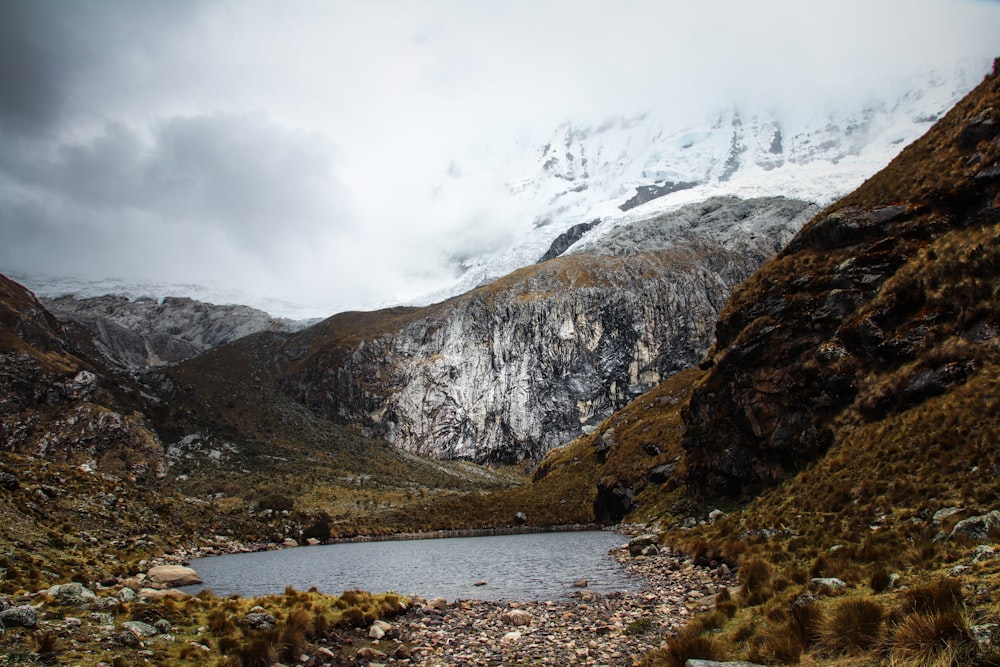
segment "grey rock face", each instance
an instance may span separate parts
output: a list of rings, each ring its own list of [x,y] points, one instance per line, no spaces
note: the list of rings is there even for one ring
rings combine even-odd
[[[177,363],[220,345],[257,332],[291,330],[295,325],[291,321],[274,319],[263,311],[240,305],[214,305],[186,298],[166,298],[162,302],[148,298],[131,300],[125,297],[109,296],[81,299],[65,296],[43,300],[44,305],[61,320],[78,322],[90,331],[99,350],[110,360],[128,368],[156,367]]]
[[[7,627],[19,627],[32,628],[37,625],[37,611],[30,605],[22,605],[9,608],[0,613],[0,623]]]
[[[817,210],[809,203],[779,198],[748,200],[715,199],[607,233],[599,244],[546,263],[527,268],[447,302],[422,309],[366,315],[365,323],[354,326],[365,335],[347,351],[310,353],[293,337],[286,349],[299,368],[287,374],[285,388],[302,402],[339,422],[359,424],[403,448],[428,456],[496,462],[536,457],[576,437],[672,373],[695,364],[714,339],[713,324],[732,289],[782,246]],[[336,334],[335,319],[321,325]]]

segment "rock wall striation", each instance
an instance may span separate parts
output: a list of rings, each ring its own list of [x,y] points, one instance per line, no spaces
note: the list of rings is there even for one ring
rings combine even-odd
[[[510,462],[535,457],[574,438],[674,372],[695,364],[714,339],[712,326],[731,291],[786,242],[818,209],[807,202],[777,198],[750,200],[718,198],[610,232],[600,242],[572,254],[520,270],[479,289],[434,306],[367,313],[343,313],[288,339],[283,358],[284,389],[313,409],[341,423],[357,424],[405,449],[429,456],[491,462]]]

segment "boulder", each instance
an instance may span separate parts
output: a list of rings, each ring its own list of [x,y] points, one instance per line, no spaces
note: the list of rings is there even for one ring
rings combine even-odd
[[[138,597],[155,600],[168,598],[177,599],[183,599],[191,596],[190,595],[182,591],[174,589],[163,589],[141,588],[138,592]]]
[[[959,535],[962,535],[977,542],[986,542],[990,539],[989,535],[992,529],[1000,528],[1000,511],[994,510],[987,514],[970,517],[958,522],[951,531],[949,537],[954,538]]]
[[[243,620],[243,624],[254,630],[270,630],[274,628],[277,622],[275,617],[267,612],[258,611],[248,613]]]
[[[156,636],[159,632],[154,626],[140,621],[127,621],[122,624],[123,628],[131,632],[140,638]]]
[[[6,472],[0,472],[0,487],[12,492],[18,490],[20,484],[18,478],[11,474]]]
[[[362,647],[356,653],[356,657],[359,659],[364,660],[369,662],[378,661],[388,657],[387,654],[371,647]]]
[[[9,627],[19,627],[32,628],[36,627],[38,618],[36,609],[29,605],[15,606],[0,612],[0,624]]]
[[[762,665],[745,661],[726,662],[722,662],[710,660],[692,659],[688,659],[685,663],[685,667],[766,667]]]
[[[176,565],[162,565],[151,568],[148,572],[147,575],[150,580],[156,583],[160,583],[170,587],[177,587],[204,583],[194,569],[186,566]]]
[[[506,623],[510,625],[520,626],[529,625],[532,620],[532,616],[529,612],[519,609],[512,609],[503,613],[501,618]]]
[[[953,515],[961,512],[963,508],[955,507],[948,507],[937,510],[932,516],[932,520],[934,524],[940,525],[944,520]]]
[[[628,547],[630,555],[635,556],[644,555],[644,553],[648,547],[655,547],[659,540],[658,536],[651,534],[645,534],[634,537],[629,540]]]
[[[49,588],[46,593],[61,603],[74,606],[83,606],[97,600],[97,595],[77,581],[72,583],[56,585]]]
[[[825,578],[812,578],[810,581],[810,586],[815,589],[821,589],[826,588],[832,590],[841,590],[846,588],[847,586],[846,582],[838,578],[827,577]]]
[[[447,606],[447,600],[442,597],[437,597],[427,602],[424,608],[431,610],[444,610]]]

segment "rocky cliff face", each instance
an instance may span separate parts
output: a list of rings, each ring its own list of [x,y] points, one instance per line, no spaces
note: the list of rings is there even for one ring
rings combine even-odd
[[[124,378],[108,372],[89,356],[86,337],[57,321],[28,290],[0,275],[0,433],[3,450],[86,466],[89,470],[109,473],[128,478],[159,477],[166,471],[162,445],[136,406],[140,388]]]
[[[114,295],[90,298],[61,297],[43,300],[44,305],[61,320],[79,322],[92,332],[96,346],[110,360],[127,368],[157,367],[177,363],[217,346],[257,332],[291,330],[295,324],[287,320],[276,320],[263,311],[240,305],[214,305],[187,298],[166,298],[161,301],[148,298],[130,299]]]
[[[813,460],[835,442],[839,426],[871,422],[911,409],[997,367],[1000,309],[1000,79],[995,72],[924,136],[852,195],[830,207],[804,228],[783,252],[737,291],[717,323],[717,344],[701,365],[711,370],[694,392],[685,418],[688,482],[696,493],[742,493],[776,481]]]
[[[583,252],[529,267],[467,294],[427,308],[338,315],[290,339],[285,348],[284,388],[304,403],[342,423],[356,423],[406,449],[431,456],[493,462],[535,457],[573,438],[673,372],[692,365],[712,342],[711,324],[731,290],[780,247],[816,210],[808,203],[777,198],[746,201],[730,198],[713,200],[609,233],[602,242]]]

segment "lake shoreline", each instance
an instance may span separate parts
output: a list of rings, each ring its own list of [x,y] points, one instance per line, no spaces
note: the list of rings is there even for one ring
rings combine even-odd
[[[252,553],[321,545],[456,538],[463,537],[477,537],[565,532],[602,531],[615,532],[624,536],[635,535],[645,531],[645,526],[629,524],[616,524],[612,525],[590,523],[586,524],[561,524],[542,526],[505,526],[489,528],[457,529],[331,538],[325,541],[302,541],[287,539],[283,542],[246,542],[232,540],[226,536],[216,535],[214,540],[208,540],[189,548],[180,548],[140,562],[139,566],[144,568],[159,565],[186,565],[192,560],[215,556],[242,553]]]

